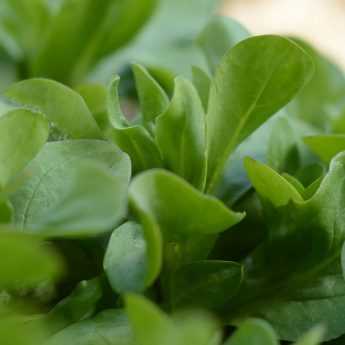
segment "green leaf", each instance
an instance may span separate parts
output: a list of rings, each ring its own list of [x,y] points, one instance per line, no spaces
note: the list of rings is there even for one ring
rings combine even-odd
[[[177,337],[175,328],[173,322],[157,307],[143,297],[130,294],[126,296],[126,310],[137,342],[143,345],[172,345],[179,344],[175,341]]]
[[[205,72],[200,68],[196,66],[192,66],[192,77],[193,83],[198,92],[200,99],[202,102],[204,109],[205,113],[207,111],[208,107],[209,96],[211,84],[211,80],[208,74]]]
[[[158,145],[162,154],[163,160],[167,168],[178,175],[179,175],[199,189],[203,190],[205,182],[206,159],[205,116],[202,104],[197,92],[191,83],[185,79],[178,77],[175,81],[175,89],[173,98],[168,110],[157,118],[156,127],[156,137]]]
[[[32,288],[43,282],[56,280],[59,277],[62,270],[62,263],[56,253],[39,239],[35,237],[28,235],[12,231],[4,231],[3,228],[0,232],[0,289],[23,288]]]
[[[328,135],[320,135],[305,137],[304,140],[305,144],[317,155],[321,158],[324,162],[329,163],[334,156],[343,151],[345,151],[345,135],[340,134]]]
[[[145,279],[148,267],[147,248],[144,235],[141,225],[133,222],[128,222],[115,229],[110,239],[104,259],[103,266],[111,286],[117,293],[130,292],[139,292],[145,290]]]
[[[133,172],[135,173],[152,168],[161,167],[162,163],[159,151],[153,139],[147,130],[143,127],[139,125],[130,126],[121,109],[118,90],[120,79],[121,78],[117,77],[110,83],[108,98],[108,110],[109,120],[111,127],[108,132],[107,137],[114,142],[125,152],[130,156],[133,166]]]
[[[93,344],[122,345],[134,345],[134,341],[127,317],[122,310],[107,310],[102,312],[95,317],[87,320],[76,323],[64,329],[50,338],[46,343],[46,345],[89,345]]]
[[[73,324],[92,316],[96,309],[98,303],[102,296],[102,291],[99,278],[97,278],[92,280],[80,282],[70,295],[63,299],[54,306],[44,318],[49,324],[49,331],[52,333],[56,333]]]
[[[172,279],[171,296],[171,303],[174,308],[201,307],[211,310],[216,310],[224,306],[230,299],[236,295],[239,289],[242,279],[243,272],[240,264],[234,262],[220,261],[210,261],[205,261],[193,262],[183,266],[175,272]]]
[[[296,190],[300,195],[304,197],[306,190],[306,189],[300,181],[295,177],[287,173],[282,173],[281,176],[289,182]]]
[[[291,200],[295,202],[302,202],[303,198],[296,188],[290,182],[268,166],[264,164],[247,157],[244,162],[246,170],[249,176],[249,178],[257,192],[261,197],[270,201],[275,207],[284,206]]]
[[[198,311],[181,311],[173,315],[172,318],[174,322],[177,327],[178,336],[178,340],[172,344],[187,345],[192,344],[215,345],[220,345],[222,341],[223,336],[222,331],[219,326],[220,326],[217,320],[207,313],[200,310]]]
[[[93,236],[113,229],[125,217],[127,210],[127,192],[130,175],[130,163],[127,156],[110,143],[99,141],[77,140],[79,141],[67,141],[47,144],[36,158],[26,169],[25,175],[29,177],[25,182],[14,194],[12,199],[15,210],[15,221],[21,228],[40,233],[45,236],[68,237]]]
[[[101,138],[102,136],[96,122],[93,118],[91,113],[82,97],[78,93],[67,87],[54,81],[45,79],[31,79],[19,82],[9,87],[4,94],[9,100],[17,103],[23,106],[31,108],[39,111],[46,115],[50,123],[51,128],[56,128],[64,134],[73,139],[94,139]]]
[[[135,295],[126,295],[126,308],[135,337],[138,343],[142,345],[184,345],[195,344],[216,345],[220,345],[221,334],[217,322],[207,314],[200,312],[179,313],[172,318],[170,318],[151,302],[143,297]]]
[[[338,268],[339,264],[332,262],[328,270],[313,279],[309,276],[309,281],[304,283],[304,287],[296,289],[286,294],[285,298],[274,301],[268,309],[263,308],[259,314],[271,323],[282,339],[296,340],[300,338],[302,334],[306,332],[317,324],[325,325],[326,331],[314,335],[309,335],[311,342],[313,337],[316,338],[312,344],[320,342],[321,337],[326,341],[336,338],[344,333],[342,313],[345,307],[344,280]]]
[[[122,1],[106,0],[97,4],[91,0],[74,0],[72,1],[64,1],[58,13],[54,18],[39,53],[32,66],[32,73],[36,76],[43,76],[58,80],[67,84],[73,82],[83,80],[92,67],[102,58],[125,45],[138,31],[151,15],[156,6],[157,0],[128,0]]]
[[[255,36],[239,43],[227,53],[217,70],[211,89],[207,119],[208,151],[208,175],[207,190],[212,192],[220,177],[226,161],[230,153],[248,136],[271,116],[288,103],[305,84],[309,80],[313,70],[313,63],[309,56],[293,42],[285,38],[277,36]]]
[[[242,285],[241,291],[227,308],[232,317],[245,316],[256,316],[267,319],[275,328],[283,340],[294,341],[317,323],[325,324],[327,328],[326,341],[344,334],[342,313],[345,301],[344,296],[344,280],[341,273],[340,264],[340,253],[345,237],[345,220],[342,210],[344,206],[344,166],[345,158],[344,154],[340,154],[332,160],[329,172],[323,180],[318,190],[309,200],[296,203],[292,201],[283,207],[273,208],[264,208],[267,229],[268,233],[256,251],[246,258],[246,278]]]
[[[130,186],[130,201],[134,208],[146,213],[155,219],[168,239],[182,239],[191,236],[216,234],[227,229],[242,220],[243,214],[233,212],[215,198],[204,195],[198,191],[182,179],[175,175],[163,170],[154,170],[143,173],[133,180]]]
[[[249,37],[250,33],[242,25],[232,18],[219,16],[216,16],[210,20],[197,39],[197,43],[203,51],[207,60],[210,70],[214,72],[221,60],[228,50],[241,41]]]
[[[317,345],[321,343],[324,335],[325,331],[324,327],[318,326],[316,326],[304,335],[303,335],[299,341],[297,341],[295,345]]]
[[[149,131],[153,130],[151,127],[156,117],[163,113],[169,105],[169,100],[165,92],[162,88],[157,82],[149,73],[145,68],[139,65],[135,64],[133,68],[141,109],[144,124]]]
[[[9,181],[12,178],[17,174],[34,158],[45,143],[48,137],[48,124],[44,116],[38,113],[23,109],[19,109],[8,112],[7,114],[0,117],[0,135],[1,139],[0,158],[0,189],[4,187]]]
[[[278,340],[276,335],[274,331],[269,324],[261,320],[257,319],[249,319],[241,324],[240,328],[236,331],[234,335],[227,340],[224,345],[278,345]]]

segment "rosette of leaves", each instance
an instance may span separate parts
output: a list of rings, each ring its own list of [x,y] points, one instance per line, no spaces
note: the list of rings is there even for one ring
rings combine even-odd
[[[228,162],[252,134],[297,96],[310,81],[314,69],[313,58],[292,39],[271,35],[251,37],[239,24],[219,18],[209,24],[199,39],[210,65],[209,71],[194,67],[192,80],[169,73],[163,81],[150,69],[137,64],[133,66],[138,98],[138,113],[131,120],[123,109],[118,89],[120,79],[116,76],[107,87],[82,85],[75,90],[49,79],[30,79],[13,84],[3,93],[0,104],[0,220],[4,246],[0,282],[4,295],[1,304],[4,329],[0,329],[0,339],[9,342],[12,327],[23,327],[30,335],[14,340],[19,344],[39,343],[54,344],[169,344],[173,345],[197,343],[212,344],[277,344],[279,339],[312,345],[341,336],[345,331],[342,322],[343,298],[342,254],[343,236],[343,198],[344,154],[334,157],[326,175],[312,174],[304,181],[288,155],[269,151],[275,169],[247,157],[245,167],[254,190],[240,195],[231,208],[217,197]],[[222,326],[204,313],[188,314],[180,310],[204,308],[218,316]],[[168,311],[177,311],[171,318],[147,300],[132,293],[142,293]],[[214,31],[224,45],[211,49]],[[262,233],[259,238],[251,238],[251,230],[257,226]],[[284,143],[279,148],[288,152],[295,142]],[[26,303],[18,306],[17,301],[28,302],[37,308],[32,312]],[[224,239],[228,234],[234,240],[228,248]],[[318,323],[325,324],[325,332],[318,327]],[[226,251],[218,251],[220,242]]]

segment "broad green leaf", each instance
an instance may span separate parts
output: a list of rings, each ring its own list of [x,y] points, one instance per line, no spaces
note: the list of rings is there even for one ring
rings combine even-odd
[[[47,143],[35,160],[31,162],[24,173],[28,177],[24,184],[13,194],[12,199],[15,210],[15,220],[20,228],[41,233],[48,236],[69,237],[89,236],[112,230],[126,216],[127,206],[127,192],[130,175],[130,163],[127,155],[118,150],[113,144],[101,141],[78,140],[52,143]]]
[[[0,155],[0,189],[4,187],[9,181],[12,178],[22,170],[38,153],[48,139],[48,123],[43,115],[28,110],[18,109],[19,110],[14,110],[0,117],[0,136],[1,140]]]
[[[108,127],[107,102],[107,89],[104,85],[95,83],[87,83],[77,86],[76,90],[83,98],[91,112],[99,127],[103,133]]]
[[[344,122],[343,117],[339,117],[343,111],[345,104],[343,95],[345,91],[345,79],[344,72],[330,60],[319,52],[316,49],[300,39],[293,38],[308,54],[314,60],[315,72],[311,79],[296,97],[288,106],[288,110],[291,115],[296,116],[305,121],[323,130],[329,130],[331,126],[337,132],[341,133],[344,128]]]
[[[173,345],[178,344],[176,341],[177,337],[176,330],[172,321],[168,317],[168,316],[161,311],[151,302],[140,296],[130,294],[126,296],[126,310],[137,342],[143,345]]]
[[[118,89],[120,78],[116,77],[110,84],[108,98],[108,114],[111,127],[107,133],[107,137],[114,142],[125,152],[130,156],[133,167],[133,172],[135,173],[152,168],[161,167],[162,163],[159,151],[153,139],[147,130],[143,126],[137,125],[129,125],[127,120],[122,112],[119,98]]]
[[[102,137],[100,130],[85,102],[81,96],[73,90],[63,85],[52,80],[42,79],[31,79],[19,82],[9,87],[4,94],[6,98],[23,106],[31,108],[39,111],[46,115],[50,123],[51,129],[56,127],[60,131],[72,139],[96,139]]]
[[[258,314],[267,320],[271,323],[278,333],[281,339],[297,340],[301,338],[301,334],[306,332],[317,324],[325,325],[326,332],[318,332],[314,335],[311,334],[307,336],[306,340],[300,339],[303,345],[302,340],[318,344],[321,337],[326,341],[338,337],[344,333],[342,314],[345,306],[345,297],[344,293],[345,283],[337,263],[332,262],[327,272],[318,275],[318,277],[313,279],[309,278],[309,281],[304,283],[305,287],[295,289],[295,291],[286,292],[284,298],[274,301],[267,309],[263,308]]]
[[[141,225],[134,222],[128,222],[115,229],[109,241],[103,264],[104,270],[113,289],[118,293],[129,292],[139,292],[145,289],[145,279],[148,267],[147,250],[143,229],[142,229]]]
[[[309,148],[325,162],[329,163],[334,156],[343,151],[345,151],[345,135],[339,134],[333,134],[328,135],[324,134],[325,135],[320,135],[305,137],[304,141]]]
[[[98,303],[102,296],[102,291],[99,278],[97,278],[92,280],[80,282],[70,295],[63,299],[54,306],[44,318],[45,321],[49,322],[49,331],[52,333],[56,333],[69,326],[82,320],[89,318],[95,311]]]
[[[243,214],[233,212],[215,198],[204,195],[198,191],[182,179],[175,175],[166,171],[157,169],[143,173],[133,180],[130,187],[130,200],[134,208],[151,215],[157,222],[168,239],[182,239],[191,236],[216,234],[225,230],[242,220]]]
[[[268,166],[264,164],[252,159],[247,157],[244,162],[249,178],[253,185],[256,190],[261,197],[270,201],[275,207],[284,206],[291,200],[295,202],[303,202],[303,199],[301,195],[294,186],[290,182]]]
[[[128,0],[122,1],[106,0],[96,4],[93,0],[69,0],[63,2],[59,11],[53,20],[39,53],[32,66],[32,73],[36,76],[43,76],[58,80],[65,83],[80,82],[90,70],[100,59],[125,45],[132,38],[151,15],[156,5],[157,0]]]
[[[82,161],[71,167],[68,173],[70,180],[65,182],[65,190],[50,208],[35,216],[37,223],[32,223],[32,231],[40,233],[45,236],[56,237],[80,237],[95,236],[105,232],[109,232],[123,220],[126,214],[127,208],[127,190],[129,179],[129,168],[126,175],[121,175],[120,170],[118,175],[106,166],[98,162]]]
[[[316,326],[304,335],[301,338],[301,339],[296,342],[295,345],[317,345],[321,343],[324,335],[325,331],[324,327],[320,326]]]
[[[261,320],[257,319],[249,319],[241,324],[238,330],[226,341],[224,345],[278,345],[278,340],[276,335],[274,331],[269,324]]]
[[[128,318],[122,310],[107,310],[102,312],[93,318],[76,323],[64,329],[53,336],[44,345],[96,345],[100,344],[115,345],[134,345],[134,342],[131,330],[128,322]]]
[[[236,295],[239,289],[242,279],[243,272],[240,264],[234,262],[220,261],[210,261],[205,261],[193,262],[183,266],[175,272],[172,279],[171,296],[171,305],[175,308],[185,308],[189,307],[206,308],[210,310],[217,310],[225,305],[230,299]]]
[[[175,89],[173,98],[169,107],[164,113],[157,118],[156,127],[156,139],[166,167],[171,171],[182,177],[197,188],[202,190],[205,184],[206,162],[205,114],[198,93],[190,82],[182,78],[175,79]]]
[[[157,82],[149,73],[145,68],[137,64],[133,66],[133,70],[135,78],[141,110],[143,121],[147,129],[150,131],[152,130],[152,124],[157,117],[165,111],[169,104],[168,98],[165,92],[162,88]]]
[[[196,66],[192,66],[192,77],[193,83],[198,92],[200,99],[202,102],[204,109],[205,113],[207,111],[208,105],[209,97],[211,82],[209,75],[200,68]]]
[[[59,277],[62,270],[62,264],[58,256],[53,249],[48,246],[39,239],[28,235],[12,231],[12,228],[7,231],[2,229],[0,232],[0,289],[23,288],[31,288],[43,282],[56,280]]]
[[[231,152],[247,137],[270,117],[289,102],[310,78],[313,71],[313,63],[309,56],[298,46],[293,42],[285,38],[277,36],[255,36],[239,43],[228,52],[217,69],[215,77],[211,88],[207,118],[208,152],[208,177],[207,190],[212,192],[220,177],[226,161]]]
[[[207,60],[209,68],[213,72],[216,70],[219,63],[228,50],[241,41],[249,37],[250,33],[239,23],[232,18],[219,16],[216,16],[210,20],[197,39],[197,43],[203,51]]]

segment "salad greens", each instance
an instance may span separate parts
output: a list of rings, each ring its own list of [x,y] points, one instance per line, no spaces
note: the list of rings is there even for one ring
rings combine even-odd
[[[342,96],[345,89],[345,77],[339,68],[300,39],[271,35],[253,36],[240,24],[228,18],[215,16],[205,25],[208,11],[216,5],[216,1],[179,1],[173,6],[170,0],[120,1],[34,1],[4,0],[0,6],[0,33],[1,53],[22,73],[0,94],[0,345],[184,345],[195,344],[214,345],[343,344],[345,340],[345,104]],[[109,70],[106,64],[113,64],[106,83],[89,82]],[[179,27],[167,17],[173,13],[183,13]],[[147,21],[146,27],[130,47],[123,48]],[[100,68],[99,61],[116,51],[117,55]],[[124,67],[134,57],[131,71]],[[37,40],[43,27],[44,38]]]

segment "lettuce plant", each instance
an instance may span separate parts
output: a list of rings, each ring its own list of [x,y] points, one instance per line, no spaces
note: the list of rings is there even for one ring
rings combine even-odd
[[[77,344],[164,345],[205,344],[210,345],[277,344],[281,341],[301,345],[316,345],[323,341],[341,342],[345,332],[343,313],[345,307],[344,256],[344,171],[345,157],[341,145],[335,148],[324,141],[327,124],[341,121],[341,114],[324,105],[318,119],[311,118],[310,95],[323,78],[331,83],[330,63],[302,41],[273,35],[253,36],[235,21],[215,17],[202,31],[196,42],[205,55],[209,67],[192,66],[191,78],[135,64],[132,68],[137,92],[136,115],[129,114],[123,106],[119,90],[120,76],[114,76],[107,87],[84,84],[74,89],[50,79],[36,78],[20,81],[7,87],[0,100],[0,336],[1,344]],[[341,108],[339,100],[331,97],[332,89],[322,89],[325,103]],[[321,162],[307,147],[326,160]],[[73,68],[68,62],[62,68]]]

